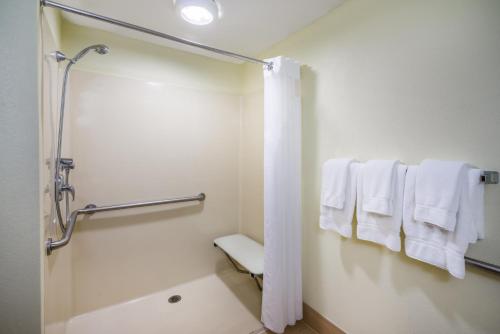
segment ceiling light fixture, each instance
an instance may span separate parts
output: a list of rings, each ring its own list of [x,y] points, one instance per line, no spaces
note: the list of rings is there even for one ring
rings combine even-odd
[[[180,16],[186,21],[192,24],[197,25],[206,25],[211,23],[214,19],[219,17],[219,8],[217,3],[213,0],[174,0],[175,7]]]

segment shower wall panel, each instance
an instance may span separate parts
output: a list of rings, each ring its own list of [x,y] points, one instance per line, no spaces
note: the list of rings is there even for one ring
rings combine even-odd
[[[73,314],[79,314],[109,305],[139,297],[214,273],[218,268],[227,266],[226,261],[212,245],[213,238],[238,231],[238,208],[240,95],[174,86],[164,81],[150,81],[80,70],[74,70],[70,84],[69,113],[71,118],[72,150],[76,166],[73,181],[77,189],[75,208],[91,203],[101,205],[142,200],[152,200],[206,192],[207,198],[203,204],[195,203],[129,210],[85,217],[79,222],[72,241],[73,289]]]
[[[40,18],[41,48],[42,57],[41,62],[42,75],[41,92],[41,156],[42,199],[43,241],[50,237],[56,239],[60,236],[58,228],[54,222],[53,191],[53,166],[56,137],[60,90],[59,89],[60,75],[59,66],[51,53],[59,49],[59,35],[57,14],[46,8]],[[44,287],[44,302],[43,309],[45,334],[64,334],[66,323],[72,313],[71,254],[72,244],[48,257],[43,254]],[[65,122],[65,132],[63,150],[63,156],[71,156],[70,133],[69,118]]]

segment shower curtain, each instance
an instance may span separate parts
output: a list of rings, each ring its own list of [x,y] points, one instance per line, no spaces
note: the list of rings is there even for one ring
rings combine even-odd
[[[272,70],[264,69],[264,230],[264,280],[263,287],[262,320],[266,328],[281,334],[287,325],[291,325],[302,318],[301,238],[301,113],[300,90],[300,65],[291,59],[280,57],[265,60],[273,62]]]

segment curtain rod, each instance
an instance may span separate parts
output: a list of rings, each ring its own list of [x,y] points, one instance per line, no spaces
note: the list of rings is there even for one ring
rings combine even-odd
[[[230,57],[254,63],[266,65],[268,70],[272,69],[273,63],[231,52],[219,49],[209,46],[177,37],[157,31],[108,17],[72,7],[49,0],[41,0],[40,3],[42,7],[50,7],[59,9],[63,11],[82,16],[94,19],[141,32],[172,41],[198,48]]]

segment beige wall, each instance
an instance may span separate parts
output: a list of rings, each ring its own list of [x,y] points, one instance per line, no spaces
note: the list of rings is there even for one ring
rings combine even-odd
[[[409,164],[415,164],[425,158],[464,160],[494,170],[500,170],[499,130],[500,122],[500,1],[469,1],[351,0],[266,52],[263,56],[285,55],[302,62],[303,124],[303,253],[304,297],[306,302],[349,333],[497,333],[500,329],[500,284],[499,277],[477,269],[468,268],[465,280],[451,279],[445,272],[366,242],[342,239],[337,234],[320,230],[318,225],[321,164],[328,158],[352,156],[360,160],[380,158],[397,158]],[[262,76],[260,68],[246,64],[243,146],[252,152],[247,154],[262,160],[262,127]],[[262,189],[254,184],[262,184],[262,168],[249,168],[242,174],[243,184],[241,192],[254,195],[242,202],[242,231],[262,239],[262,214],[253,210],[262,210]],[[498,230],[500,190],[499,186],[487,186],[487,237],[498,245],[500,234]]]
[[[241,160],[240,197],[240,210],[241,214],[240,227],[241,232],[262,243],[264,242],[263,233],[264,229],[263,220],[263,140],[263,116],[262,112],[263,102],[262,90],[256,90],[247,90],[242,98],[242,112],[241,143],[240,162]],[[259,70],[261,66],[249,65],[244,65],[250,68],[255,76],[255,80],[260,83],[262,76]]]
[[[57,137],[57,128],[59,111],[60,77],[64,64],[59,65],[51,54],[56,50],[60,50],[60,19],[57,12],[46,8],[42,13],[40,20],[42,63],[42,89],[41,100],[42,104],[41,119],[41,142],[42,163],[41,167],[42,189],[42,200],[43,242],[49,238],[57,239],[61,237],[58,227],[54,224],[53,189],[53,170],[51,164],[54,160]],[[44,272],[44,325],[45,333],[52,334],[64,333],[65,324],[71,315],[72,299],[71,268],[71,250],[71,244],[48,257],[43,254]],[[71,130],[69,119],[66,117],[64,135],[63,156],[71,156],[69,142]]]
[[[110,55],[89,54],[76,65],[71,75],[68,111],[71,133],[70,147],[76,166],[72,178],[77,190],[77,199],[73,204],[73,209],[91,203],[101,205],[142,200],[148,200],[196,194],[203,191],[208,196],[203,205],[191,204],[125,211],[92,216],[79,223],[71,243],[72,279],[72,314],[79,314],[162,290],[204,276],[227,266],[227,260],[211,245],[214,237],[237,232],[239,223],[238,188],[239,183],[240,109],[241,66],[180,52],[98,31],[80,28],[63,22],[63,50],[71,56],[87,45],[100,42],[110,46]]]
[[[151,81],[158,81],[176,86],[213,92],[221,92],[235,94],[240,94],[242,82],[242,71],[240,65],[221,61],[176,50],[98,30],[79,27],[63,20],[62,25],[62,44],[65,52],[68,56],[72,56],[88,45],[93,44],[104,43],[111,47],[110,56],[102,57],[87,56],[74,67],[89,71]]]

